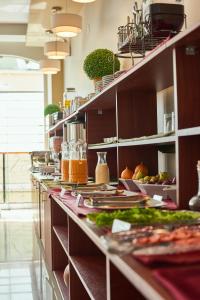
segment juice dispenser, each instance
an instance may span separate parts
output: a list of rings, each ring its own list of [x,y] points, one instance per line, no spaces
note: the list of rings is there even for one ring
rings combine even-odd
[[[84,141],[80,140],[77,141],[79,142],[73,141],[70,142],[70,151],[69,170],[69,181],[70,183],[79,184],[86,184],[88,181],[88,170],[87,159],[86,155],[87,145]]]
[[[61,179],[64,181],[69,181],[69,155],[70,157],[69,152],[69,143],[65,141],[65,142],[62,143],[62,153],[61,170]]]

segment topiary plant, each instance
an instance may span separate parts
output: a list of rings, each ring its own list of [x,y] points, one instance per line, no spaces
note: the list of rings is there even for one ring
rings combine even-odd
[[[113,74],[113,72],[119,71],[120,67],[120,62],[118,58],[114,56],[113,52],[107,49],[97,49],[92,52],[85,58],[83,68],[85,72],[88,76],[90,79],[94,79],[104,77],[102,76]]]
[[[60,107],[58,105],[54,104],[50,104],[46,106],[44,110],[44,116],[50,115],[54,113],[55,112],[59,112],[60,111]]]

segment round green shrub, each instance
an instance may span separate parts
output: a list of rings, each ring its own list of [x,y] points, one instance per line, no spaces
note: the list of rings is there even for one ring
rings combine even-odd
[[[119,71],[120,67],[120,62],[118,58],[114,56],[113,52],[107,49],[97,49],[92,52],[85,58],[83,68],[85,72],[91,80],[92,79],[98,78],[100,77],[104,77],[102,76],[113,74],[113,72]]]
[[[50,104],[46,106],[44,110],[44,116],[50,115],[56,112],[59,112],[60,111],[60,107],[58,105],[54,104]]]

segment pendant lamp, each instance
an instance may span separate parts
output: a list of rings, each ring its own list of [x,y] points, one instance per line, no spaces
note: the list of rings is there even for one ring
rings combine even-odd
[[[45,74],[55,74],[60,71],[61,67],[60,62],[61,61],[57,60],[44,59],[40,61],[40,70]]]
[[[94,0],[72,0],[73,2],[84,3],[90,3],[96,1]]]
[[[45,42],[44,49],[44,53],[48,58],[49,59],[65,59],[65,57],[69,55],[69,45],[67,41],[50,41],[46,43]]]
[[[51,22],[52,20],[52,28],[51,30],[58,36],[63,38],[70,37],[75,37],[77,34],[81,32],[82,26],[82,20],[81,16],[75,14],[65,13],[60,13],[56,14],[53,14],[52,17]]]

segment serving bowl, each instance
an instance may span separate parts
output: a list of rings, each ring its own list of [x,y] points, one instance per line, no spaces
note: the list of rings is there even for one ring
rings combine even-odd
[[[123,183],[123,184],[127,190],[132,191],[140,191],[144,194],[148,195],[152,197],[155,195],[159,195],[163,197],[163,199],[169,199],[169,198],[174,201],[176,201],[176,185],[168,185],[156,184],[141,183],[141,182],[137,180],[127,179],[123,179],[119,178],[120,182]]]

